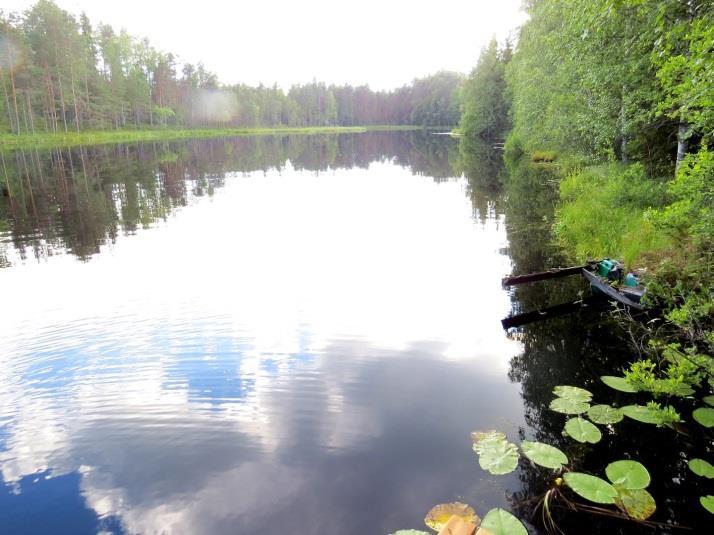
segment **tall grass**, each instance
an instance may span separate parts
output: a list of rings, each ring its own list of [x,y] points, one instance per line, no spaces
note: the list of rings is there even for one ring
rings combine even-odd
[[[649,216],[650,210],[662,207],[667,201],[666,183],[662,180],[647,178],[643,167],[638,164],[627,166],[616,164],[598,165],[571,171],[560,184],[561,204],[557,213],[556,235],[564,248],[579,259],[611,257],[624,260],[629,267],[636,267],[646,256],[650,257],[666,250],[672,246],[670,235],[654,224]]]
[[[16,148],[90,145],[146,141],[157,141],[188,138],[197,138],[285,134],[295,135],[304,134],[357,133],[369,131],[394,130],[417,130],[423,128],[419,126],[399,125],[379,125],[371,126],[337,127],[333,126],[317,127],[230,128],[208,129],[171,129],[91,131],[56,133],[20,134],[0,134],[0,149],[9,149]]]

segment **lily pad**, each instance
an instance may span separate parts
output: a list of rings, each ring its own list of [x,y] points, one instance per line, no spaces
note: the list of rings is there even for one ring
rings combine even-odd
[[[550,403],[549,408],[554,411],[566,414],[580,414],[587,411],[589,407],[589,404],[585,402],[566,398],[556,398]]]
[[[699,423],[703,426],[709,428],[714,426],[714,408],[706,407],[701,407],[694,410],[692,414],[693,418]]]
[[[543,443],[524,440],[521,445],[524,455],[534,463],[547,468],[556,469],[560,469],[563,465],[568,463],[568,457],[560,450],[552,446]]]
[[[480,520],[473,508],[465,504],[458,502],[441,504],[434,507],[429,511],[425,519],[426,525],[435,531],[440,531],[448,522],[450,518],[454,515],[459,517],[466,522],[470,522],[478,525]]]
[[[638,390],[632,385],[626,381],[624,377],[612,376],[601,376],[601,380],[609,387],[622,392],[631,393],[636,393]]]
[[[615,502],[618,507],[631,517],[638,520],[645,520],[651,516],[656,510],[656,502],[650,493],[644,489],[618,489],[618,495],[615,499]]]
[[[703,400],[705,403],[711,406],[714,406],[714,395],[704,396]]]
[[[661,423],[661,419],[656,412],[646,406],[640,405],[629,405],[621,408],[622,413],[626,416],[632,419],[645,423],[657,425]]]
[[[699,476],[704,477],[711,479],[714,478],[714,466],[706,460],[698,458],[689,460],[688,465],[689,469],[695,474]]]
[[[504,433],[497,431],[475,431],[471,433],[471,437],[474,443],[478,443],[485,440],[495,439],[500,440],[506,440],[506,436]]]
[[[505,436],[499,433],[491,433],[483,436],[473,445],[473,449],[479,455],[479,465],[485,470],[494,475],[500,475],[510,473],[517,467],[519,455],[516,446],[505,439]]]
[[[390,535],[430,535],[429,533],[424,531],[411,529],[406,529],[408,530],[399,530]]]
[[[600,430],[593,424],[581,417],[575,417],[567,421],[565,425],[565,432],[574,439],[582,443],[596,443],[600,441],[602,437]]]
[[[704,496],[700,497],[700,502],[703,507],[708,511],[713,514],[714,514],[714,496],[712,495],[706,495],[708,496]]]
[[[500,508],[496,508],[490,510],[483,519],[481,525],[481,529],[486,530],[493,535],[527,535],[528,532],[519,519],[506,510]]]
[[[629,460],[620,460],[609,464],[606,468],[606,474],[609,480],[614,484],[624,489],[631,490],[646,488],[650,482],[650,475],[646,468],[640,462]]]
[[[563,477],[566,484],[578,495],[592,502],[604,504],[614,504],[619,492],[608,482],[598,477],[587,474],[576,472],[566,472]]]
[[[584,389],[572,386],[559,385],[553,389],[553,393],[557,396],[562,398],[569,399],[576,401],[586,402],[590,402],[592,398],[592,393]]]
[[[670,388],[670,392],[674,395],[681,397],[685,397],[690,396],[695,392],[691,386],[687,384],[682,383]]]
[[[617,423],[623,419],[623,414],[621,410],[607,405],[593,405],[588,410],[588,417],[595,423],[604,425]]]

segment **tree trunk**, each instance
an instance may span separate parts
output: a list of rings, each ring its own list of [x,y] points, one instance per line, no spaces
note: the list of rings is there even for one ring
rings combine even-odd
[[[78,108],[77,100],[77,95],[75,90],[75,86],[73,68],[70,63],[70,71],[71,87],[73,99],[75,116],[75,123],[77,132],[81,131],[80,130],[80,118]]]
[[[13,100],[14,106],[15,119],[18,135],[20,132],[20,127],[19,120],[17,99],[16,90],[13,71],[12,66],[14,62],[12,51],[12,47],[10,45],[9,49],[10,57],[10,67],[8,70],[10,76],[12,91]]]
[[[17,133],[15,130],[13,117],[12,110],[7,90],[4,78],[2,81],[3,91],[4,94],[10,127],[11,133]]]
[[[690,126],[682,120],[678,125],[677,142],[676,169],[680,169],[679,168],[686,154],[688,146],[688,140],[690,132]]]

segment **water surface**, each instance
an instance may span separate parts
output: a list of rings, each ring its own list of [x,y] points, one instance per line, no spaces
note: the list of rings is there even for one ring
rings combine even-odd
[[[468,443],[470,430],[498,428],[514,438],[525,423],[520,384],[509,379],[510,361],[523,347],[503,332],[498,321],[511,310],[513,296],[501,289],[499,280],[512,269],[504,215],[486,195],[474,191],[454,165],[455,142],[444,137],[400,132],[325,136],[220,139],[5,154],[10,179],[0,205],[0,277],[4,301],[0,317],[0,522],[14,533],[377,533],[418,525],[433,504],[460,498],[482,511],[507,504],[506,489],[520,486],[515,476],[492,478],[480,470]]]

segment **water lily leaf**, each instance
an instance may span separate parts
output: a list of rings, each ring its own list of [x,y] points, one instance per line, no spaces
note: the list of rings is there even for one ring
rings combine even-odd
[[[592,502],[604,504],[613,504],[618,494],[617,490],[608,482],[598,477],[587,474],[576,472],[566,472],[563,477],[564,481],[576,494]]]
[[[697,458],[689,460],[688,465],[689,469],[695,474],[699,476],[704,477],[711,479],[714,478],[714,465],[703,459]]]
[[[543,443],[524,440],[521,445],[524,455],[534,463],[547,468],[556,469],[560,469],[563,465],[568,463],[568,457],[559,449]]]
[[[621,410],[607,405],[593,405],[588,410],[588,417],[595,423],[604,425],[617,423],[623,419],[623,414]]]
[[[693,418],[699,423],[703,426],[709,428],[714,426],[714,408],[706,407],[701,407],[694,410],[692,414]]]
[[[618,507],[631,517],[638,520],[645,520],[651,516],[656,510],[656,504],[654,499],[650,493],[644,489],[626,489],[618,488],[618,496],[615,498],[615,502]]]
[[[565,425],[565,432],[574,439],[582,443],[596,443],[600,441],[602,437],[600,430],[593,424],[581,417],[576,417],[568,420]]]
[[[499,440],[506,440],[506,436],[504,433],[497,431],[475,431],[471,433],[472,442],[478,443],[484,440],[496,439]]]
[[[507,441],[503,435],[499,433],[492,433],[484,436],[477,442],[473,446],[474,451],[479,455],[479,465],[485,470],[494,475],[500,475],[510,473],[517,467],[519,455],[515,445]]]
[[[424,531],[411,529],[406,529],[408,530],[399,530],[390,535],[430,535],[429,533]]]
[[[670,388],[670,392],[674,395],[681,397],[685,397],[690,396],[695,392],[693,388],[689,385],[681,383]]]
[[[634,393],[638,391],[636,388],[626,381],[624,377],[610,376],[601,376],[601,380],[609,387],[622,392],[630,393]]]
[[[632,419],[645,423],[657,425],[661,423],[661,419],[657,413],[646,406],[640,405],[629,405],[621,408],[622,413],[626,416]]]
[[[711,406],[714,406],[714,395],[704,396],[703,400],[705,403]]]
[[[609,464],[606,468],[606,474],[609,480],[614,484],[624,489],[630,490],[646,488],[650,482],[650,475],[646,468],[640,462],[629,460],[620,460]]]
[[[714,514],[714,496],[710,495],[706,495],[708,496],[704,496],[700,497],[700,502],[703,507],[708,511],[713,514]]]
[[[590,402],[592,398],[592,393],[584,389],[572,386],[559,385],[561,386],[556,386],[553,390],[554,394],[559,397],[576,401],[586,402]]]
[[[587,411],[589,407],[588,403],[576,400],[565,398],[555,398],[550,404],[549,408],[554,411],[566,414],[580,414]]]
[[[490,510],[483,519],[481,525],[481,529],[486,530],[493,535],[527,535],[528,532],[519,519],[506,510],[500,508],[496,508]]]
[[[434,507],[429,511],[425,519],[426,525],[435,531],[440,531],[447,524],[451,517],[455,515],[465,521],[478,525],[480,521],[474,509],[467,505],[459,502],[452,502],[454,503],[441,504]]]

